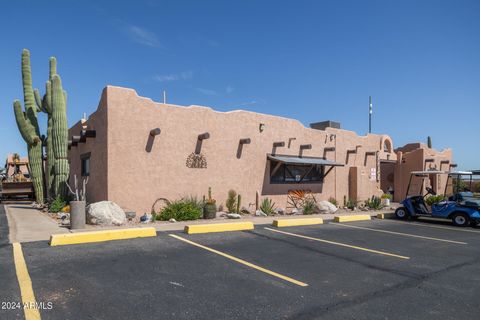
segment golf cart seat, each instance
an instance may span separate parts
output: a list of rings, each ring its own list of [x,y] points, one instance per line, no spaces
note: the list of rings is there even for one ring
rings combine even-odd
[[[416,213],[419,214],[429,214],[429,210],[428,210],[425,202],[423,196],[413,196],[415,197],[411,197],[411,201]]]

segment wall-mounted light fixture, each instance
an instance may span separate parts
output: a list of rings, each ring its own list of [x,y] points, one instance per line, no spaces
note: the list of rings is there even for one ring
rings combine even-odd
[[[266,126],[264,123],[260,123],[259,126],[259,131],[260,133],[264,131]]]

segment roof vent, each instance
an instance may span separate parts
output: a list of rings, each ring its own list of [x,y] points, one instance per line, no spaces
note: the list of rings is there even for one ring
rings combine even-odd
[[[325,130],[326,128],[330,128],[341,129],[341,125],[339,122],[331,121],[323,121],[321,122],[311,123],[310,126],[312,129],[321,130]]]

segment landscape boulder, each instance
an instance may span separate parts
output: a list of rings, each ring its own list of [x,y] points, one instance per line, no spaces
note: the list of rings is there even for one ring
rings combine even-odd
[[[267,214],[261,211],[262,210],[258,210],[255,212],[255,216],[260,216],[267,217]]]
[[[241,217],[241,215],[234,213],[229,213],[225,216],[227,216],[227,218],[232,219],[240,219]]]
[[[331,214],[335,213],[338,209],[337,207],[328,201],[319,201],[317,205],[319,213],[324,214]]]
[[[126,221],[126,215],[123,209],[115,203],[111,201],[101,201],[99,202],[93,203],[87,206],[87,223],[97,225],[123,225]]]

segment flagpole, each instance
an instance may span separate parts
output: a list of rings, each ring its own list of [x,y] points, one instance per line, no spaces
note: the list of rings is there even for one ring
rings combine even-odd
[[[373,109],[372,101],[372,97],[370,95],[369,98],[369,131],[367,132],[371,133],[371,125]]]

